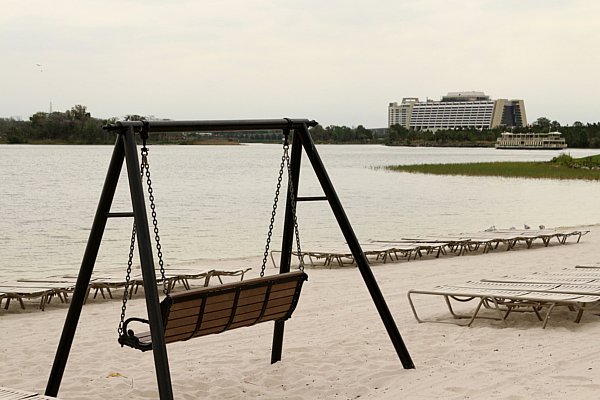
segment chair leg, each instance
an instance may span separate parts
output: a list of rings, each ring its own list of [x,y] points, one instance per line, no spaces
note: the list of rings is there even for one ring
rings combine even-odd
[[[548,310],[545,317],[543,322],[542,329],[546,329],[545,328],[548,322],[550,315],[554,308],[556,304],[557,303],[552,303],[548,309]]]
[[[540,313],[539,314],[539,310],[542,308],[538,306],[534,306],[536,307],[533,307],[533,311],[534,311],[539,321],[542,321],[543,319]]]
[[[497,299],[494,297],[489,298],[491,299],[499,315],[505,326],[508,326],[505,316],[503,315],[500,307],[497,302]],[[485,302],[484,301],[483,297],[481,303]]]
[[[579,309],[575,320],[575,321],[573,322],[578,323],[580,322],[583,315],[584,311],[583,307]]]

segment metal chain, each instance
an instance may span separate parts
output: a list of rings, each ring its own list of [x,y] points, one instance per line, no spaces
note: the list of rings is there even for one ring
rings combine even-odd
[[[291,209],[293,217],[296,242],[297,251],[297,255],[299,262],[299,267],[300,271],[304,271],[304,258],[301,251],[301,245],[299,233],[299,228],[297,215],[296,210],[297,201],[296,200],[295,191],[292,177],[289,154],[285,151],[286,162],[288,174],[289,192],[291,203]]]
[[[118,329],[119,336],[123,336],[123,328],[124,324],[125,316],[129,294],[132,267],[136,236],[136,226],[134,221],[132,232],[128,259],[127,268],[127,272],[125,280],[126,280],[123,297],[120,321]]]
[[[159,229],[158,229],[156,209],[153,193],[148,161],[147,160],[148,150],[144,144],[141,151],[142,159],[140,167],[140,175],[144,177],[144,170],[147,179],[146,181],[148,188],[149,198],[151,206],[154,231],[161,276],[163,283],[163,293],[168,296],[169,292],[164,266],[164,262],[162,256],[162,247],[160,243]],[[126,282],[124,290],[120,320],[118,330],[119,336],[123,335],[123,330],[126,311],[128,299],[130,295],[131,285],[131,276],[136,237],[136,225],[134,221],[132,231],[128,258],[126,278]]]
[[[123,329],[126,312],[127,304],[130,292],[129,288],[130,284],[132,268],[136,237],[136,225],[134,220],[131,237],[126,276],[125,280],[126,280],[122,302],[122,307],[119,326],[118,329],[119,336],[123,335]],[[143,178],[144,172],[144,166],[147,162],[147,150],[144,143],[142,151],[142,161],[140,167],[140,174]],[[143,150],[146,149],[146,152]]]
[[[161,277],[163,284],[163,293],[168,296],[169,290],[165,272],[162,250],[159,233],[157,218],[156,208],[154,200],[152,185],[148,161],[147,160],[148,149],[144,146],[142,149],[142,160],[141,169],[143,174],[144,168],[147,180],[147,184],[153,225],[153,231],[155,235],[155,239]]]
[[[282,155],[280,167],[275,194],[272,212],[265,246],[261,268],[260,277],[264,277],[267,260],[269,254],[269,250],[273,229],[281,186],[285,164],[286,156],[288,152],[289,145],[286,140],[284,144],[284,154]]]

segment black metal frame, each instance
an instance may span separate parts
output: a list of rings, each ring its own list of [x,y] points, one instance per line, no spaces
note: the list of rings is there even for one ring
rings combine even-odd
[[[153,132],[204,132],[254,130],[285,130],[294,132],[290,163],[293,194],[297,198],[302,150],[305,151],[325,194],[324,198],[311,198],[311,200],[327,200],[333,212],[402,364],[405,369],[412,369],[414,365],[383,296],[322,162],[308,129],[317,122],[304,119],[277,119],[273,120],[203,121],[138,121],[120,122],[104,127],[118,134],[78,277],[46,389],[45,395],[56,397],[58,393],[101,242],[108,218],[118,216],[133,216],[136,223],[139,253],[147,307],[160,400],[173,398],[167,352],[162,327],[162,320],[152,252],[152,246],[139,167],[135,134],[139,133],[144,137]],[[288,189],[281,252],[280,273],[290,272],[294,230],[294,224],[291,204],[293,199]],[[111,213],[110,210],[124,159],[126,164],[133,209],[133,213]],[[275,322],[271,362],[281,361],[284,327],[284,321]]]

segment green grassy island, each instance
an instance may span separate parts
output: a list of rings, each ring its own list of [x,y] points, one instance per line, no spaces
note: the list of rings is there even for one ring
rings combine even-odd
[[[450,164],[433,164],[388,166],[384,168],[393,171],[445,175],[490,176],[530,178],[539,179],[571,179],[600,180],[600,155],[597,155],[576,159],[566,154],[562,154],[548,162],[494,162]]]

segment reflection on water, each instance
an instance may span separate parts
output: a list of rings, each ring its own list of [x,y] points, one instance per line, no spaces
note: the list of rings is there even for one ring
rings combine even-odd
[[[482,230],[491,225],[502,227],[543,224],[548,227],[600,223],[597,200],[600,196],[600,184],[593,182],[439,176],[389,172],[372,167],[394,164],[527,160],[548,160],[558,152],[502,151],[493,149],[415,148],[351,145],[331,145],[317,147],[359,240],[376,239],[389,240],[407,235],[462,232]],[[258,145],[234,146],[151,146],[150,162],[165,261],[172,264],[202,259],[233,258],[262,255],[271,211],[281,153],[280,145]],[[0,279],[6,279],[78,272],[113,146],[0,146],[0,244]],[[304,248],[342,246],[344,241],[326,202],[310,202],[299,205],[298,216]],[[109,219],[98,261],[98,269],[123,268],[127,258],[131,219]],[[303,159],[299,195],[310,196],[322,194],[307,159]],[[129,211],[131,207],[124,174],[111,211]],[[272,248],[278,247],[284,205],[281,201]],[[577,157],[595,153],[590,151],[570,149],[571,156]]]

